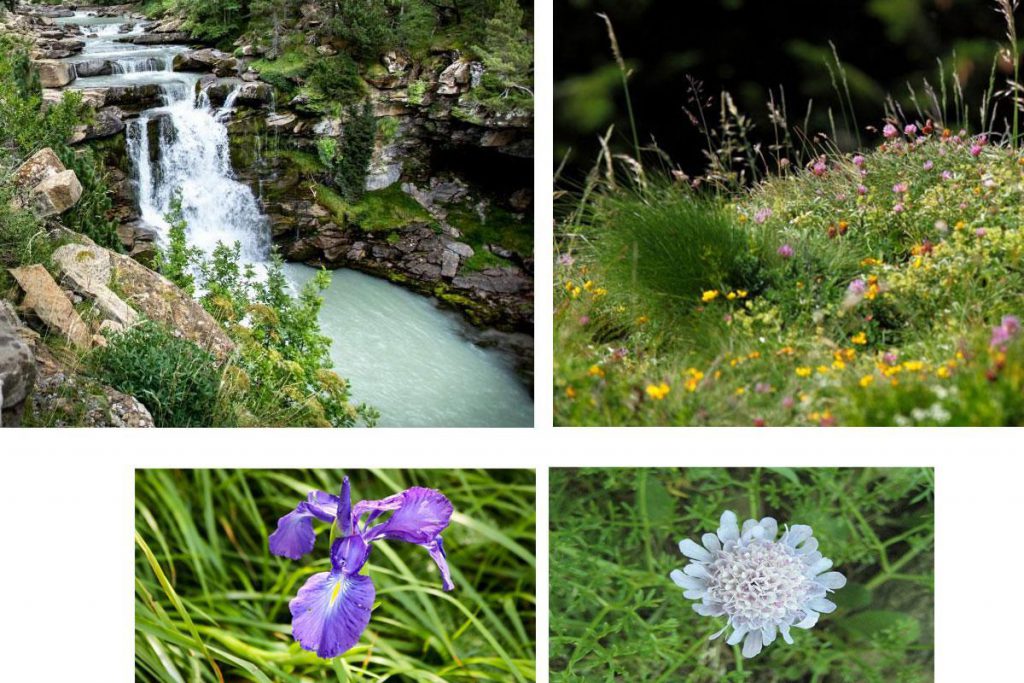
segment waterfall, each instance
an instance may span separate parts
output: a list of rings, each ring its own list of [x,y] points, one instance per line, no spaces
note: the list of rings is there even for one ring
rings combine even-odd
[[[268,260],[270,243],[269,224],[250,188],[236,179],[231,166],[228,131],[224,121],[235,92],[220,110],[211,106],[206,93],[195,94],[195,78],[183,75],[183,80],[163,85],[165,106],[146,111],[128,125],[128,149],[143,222],[155,228],[165,239],[169,227],[164,217],[170,212],[175,193],[180,190],[183,214],[188,223],[188,239],[190,244],[210,254],[219,242],[228,245],[240,242],[242,259],[249,263],[260,263]]]

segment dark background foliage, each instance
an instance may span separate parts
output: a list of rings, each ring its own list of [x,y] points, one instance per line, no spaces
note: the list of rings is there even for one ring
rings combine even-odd
[[[614,149],[629,150],[628,121],[621,85],[604,23],[595,13],[604,12],[612,19],[625,60],[634,71],[630,84],[642,144],[654,140],[689,172],[702,168],[702,140],[681,108],[688,106],[687,75],[704,82],[704,96],[715,97],[723,88],[733,95],[740,110],[756,121],[755,137],[764,138],[770,129],[766,105],[770,91],[785,90],[791,123],[804,121],[808,100],[814,100],[811,132],[830,130],[827,110],[831,107],[841,128],[840,107],[825,61],[831,57],[830,41],[834,42],[848,75],[853,102],[861,129],[882,119],[886,94],[908,101],[908,81],[920,95],[924,77],[938,89],[938,58],[944,62],[948,75],[955,64],[974,117],[986,88],[998,41],[1004,41],[1005,25],[989,0],[835,0],[826,4],[813,0],[788,0],[784,3],[761,0],[708,0],[684,2],[669,0],[557,0],[555,10],[557,37],[555,44],[555,164],[560,163],[571,147],[570,177],[577,176],[591,166],[598,150],[597,136],[615,122]],[[1000,85],[1011,68],[1002,63],[995,79]],[[847,130],[841,141],[847,148],[854,139]]]

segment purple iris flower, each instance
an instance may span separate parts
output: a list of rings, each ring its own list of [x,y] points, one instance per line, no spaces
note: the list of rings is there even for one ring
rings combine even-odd
[[[269,538],[270,551],[274,554],[296,560],[312,551],[315,544],[313,518],[337,525],[340,537],[333,541],[330,552],[331,571],[318,573],[310,577],[289,605],[292,616],[293,636],[304,649],[316,652],[321,658],[333,658],[355,646],[369,622],[375,597],[375,588],[371,577],[359,574],[368,559],[373,541],[392,539],[416,544],[426,548],[440,570],[444,591],[454,589],[440,533],[448,526],[453,510],[451,502],[437,490],[413,487],[382,500],[361,501],[352,506],[349,479],[344,477],[340,497],[321,491],[312,491],[295,509],[279,519],[277,529]],[[373,524],[386,513],[392,513],[385,521]]]

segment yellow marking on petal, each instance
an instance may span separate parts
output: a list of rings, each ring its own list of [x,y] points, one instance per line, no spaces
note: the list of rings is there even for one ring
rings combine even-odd
[[[338,598],[342,585],[345,581],[338,581],[335,586],[332,592],[331,598],[329,603],[329,607],[333,607],[334,604]]]

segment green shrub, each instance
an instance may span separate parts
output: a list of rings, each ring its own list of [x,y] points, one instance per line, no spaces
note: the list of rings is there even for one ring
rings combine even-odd
[[[92,359],[97,379],[124,393],[134,396],[146,406],[158,427],[204,427],[213,425],[213,408],[216,404],[220,383],[220,369],[214,356],[190,341],[176,337],[169,329],[155,322],[145,321],[130,328],[121,334],[113,335],[106,347],[95,351]]]
[[[167,251],[161,250],[157,258],[157,270],[191,296],[195,291],[194,277],[191,271],[193,265],[201,256],[201,250],[187,245],[187,223],[183,215],[181,205],[181,196],[179,191],[172,201],[171,212],[164,218],[170,225]]]
[[[358,59],[374,59],[396,43],[396,34],[386,4],[377,0],[341,0],[335,4],[334,16],[329,24],[329,30],[336,36],[346,41],[350,52]]]
[[[321,160],[330,170],[330,182],[348,201],[358,201],[365,192],[366,177],[374,149],[377,127],[377,120],[374,116],[372,106],[369,102],[365,102],[362,107],[353,106],[348,108],[343,138],[340,144],[331,139],[322,139],[318,141],[318,152]]]
[[[359,74],[358,68],[353,60],[347,54],[340,54],[335,56],[316,60],[310,69],[307,79],[308,84],[320,92],[325,99],[345,105],[355,102],[362,98],[365,90],[364,83]]]

